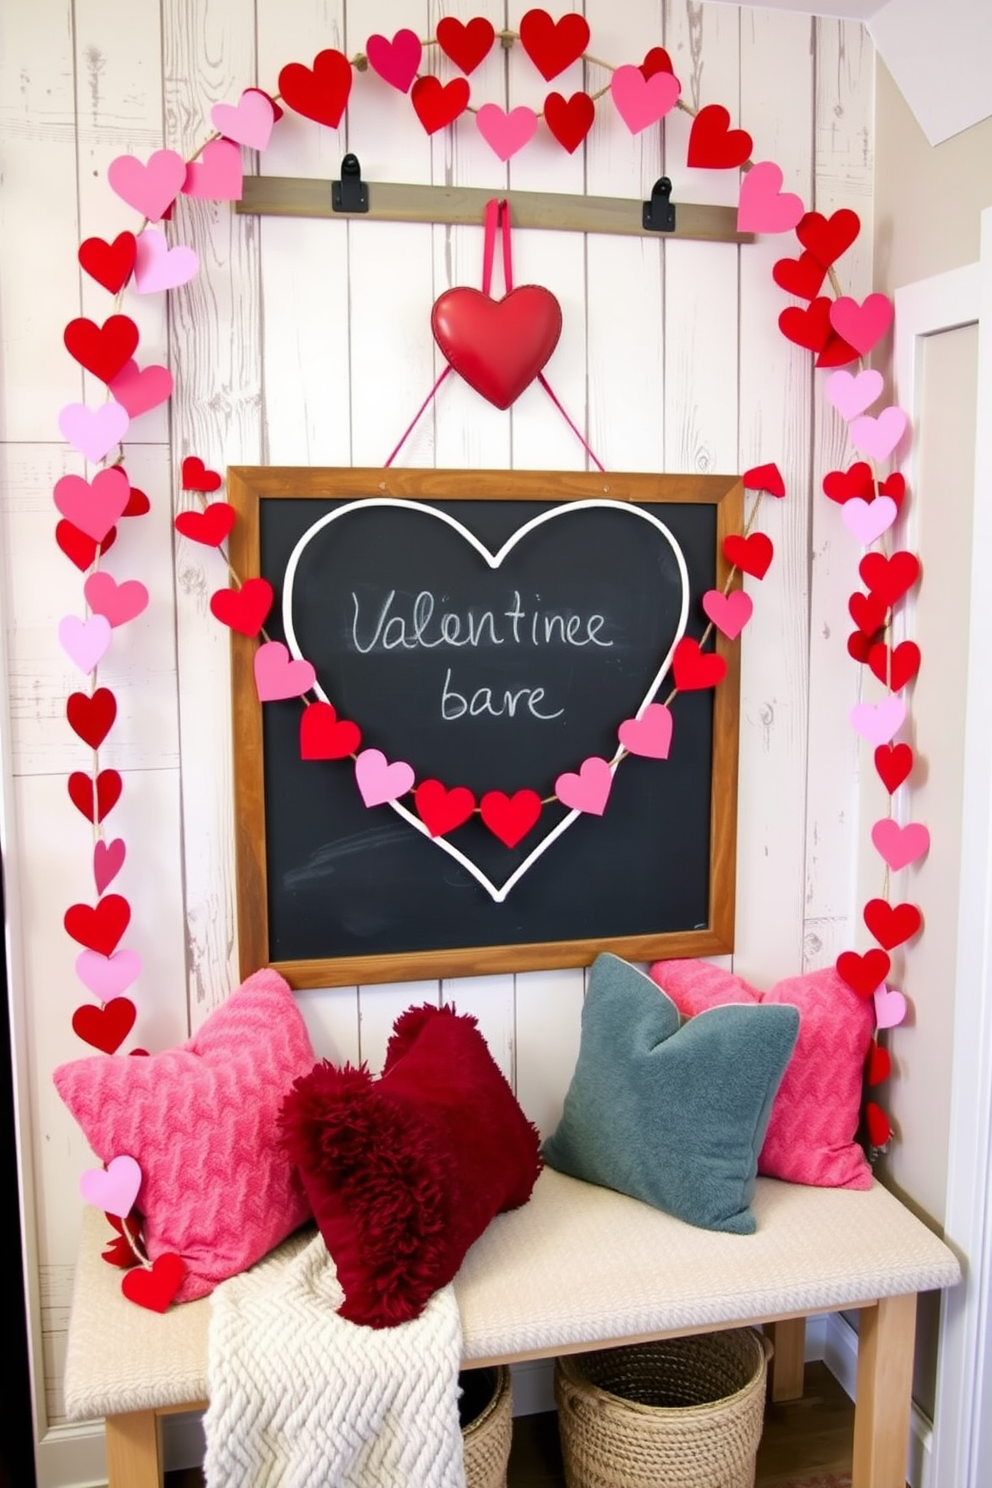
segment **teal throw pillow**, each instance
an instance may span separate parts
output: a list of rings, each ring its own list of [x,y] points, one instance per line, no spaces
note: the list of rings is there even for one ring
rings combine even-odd
[[[721,1005],[682,1022],[676,1006],[647,975],[615,956],[604,953],[593,964],[583,1012],[579,1055],[559,1126],[542,1148],[547,1165],[573,1176],[631,1195],[699,1227],[742,1234],[754,1233],[756,1225],[751,1208],[758,1160],[775,1095],[798,1036],[799,1012],[793,1005]]]

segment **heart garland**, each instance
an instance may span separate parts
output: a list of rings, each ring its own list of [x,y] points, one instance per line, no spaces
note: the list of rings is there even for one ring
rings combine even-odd
[[[216,104],[210,114],[217,133],[186,161],[175,150],[158,149],[145,161],[126,154],[110,162],[108,184],[143,219],[137,231],[84,241],[77,250],[80,268],[115,298],[113,313],[101,324],[79,316],[65,328],[68,354],[107,385],[108,401],[97,409],[70,403],[57,416],[63,437],[100,470],[91,482],[67,476],[56,487],[56,543],[86,578],[87,616],[64,616],[59,639],[89,680],[89,692],[74,692],[65,705],[68,724],[93,753],[91,771],[70,776],[69,797],[92,824],[96,904],[74,904],[65,912],[66,931],[82,945],[76,973],[98,1002],[76,1009],[72,1026],[93,1047],[114,1055],[135,1024],[136,1008],[123,993],[140,976],[140,956],[119,945],[131,917],[127,899],[106,892],[126,863],[125,841],[105,838],[103,822],[121,798],[121,776],[100,766],[98,752],[117,720],[116,698],[98,683],[98,666],[117,628],[139,617],[148,595],[138,580],[116,581],[99,567],[116,540],[118,521],[148,512],[148,498],[128,481],[122,444],[132,419],[169,400],[173,390],[169,369],[135,362],[140,333],[119,305],[129,283],[138,294],[167,293],[196,277],[200,263],[191,247],[170,244],[155,225],[170,219],[177,196],[232,201],[242,193],[241,147],[263,152],[285,106],[332,129],[342,122],[355,72],[369,71],[408,96],[423,128],[432,134],[469,112],[492,151],[504,162],[536,136],[540,112],[471,104],[468,78],[499,41],[507,50],[517,42],[547,82],[581,59],[608,68],[611,82],[597,93],[549,94],[542,117],[562,148],[574,152],[593,124],[596,103],[608,92],[626,128],[636,135],[678,107],[693,117],[686,161],[692,169],[745,169],[737,224],[742,231],[781,232],[794,227],[803,252],[775,264],[774,281],[807,304],[781,312],[782,333],[815,353],[818,367],[859,363],[891,325],[891,305],[880,295],[859,303],[841,296],[833,265],[861,231],[855,212],[805,213],[772,162],[751,162],[752,140],[719,104],[688,108],[664,47],[651,47],[641,63],[615,67],[588,56],[589,26],[576,12],[555,21],[544,10],[531,10],[518,31],[496,32],[488,20],[444,18],[425,44],[409,31],[369,39],[366,51],[350,60],[334,48],[320,52],[310,67],[291,61],[279,73],[279,94],[247,87],[236,104]],[[558,795],[593,813],[606,808],[605,772],[628,753],[664,760],[672,742],[669,703],[679,690],[717,685],[720,657],[700,649],[715,627],[733,641],[752,614],[750,596],[731,586],[736,568],[723,588],[702,596],[708,626],[700,641],[684,637],[673,660],[674,688],[667,699],[620,723],[615,761],[587,760],[555,782]],[[892,455],[909,423],[898,407],[867,416],[880,391],[875,376],[862,369],[830,384],[828,398],[850,425],[851,445],[870,457],[823,479],[827,498],[852,507],[844,525],[866,546],[880,539],[895,518],[887,506],[869,516],[862,510],[888,497],[898,513],[906,488],[898,471],[879,481],[874,462]],[[221,619],[262,637],[255,674],[260,698],[305,696],[313,670],[264,636],[267,594],[234,576],[234,587],[213,597]],[[887,643],[895,598],[890,569],[865,577],[868,593],[851,596],[861,613],[848,649],[895,693],[916,675],[920,655]],[[354,759],[357,784],[373,795],[396,765],[361,747],[361,732],[328,703],[307,702],[301,719],[300,746],[303,759]],[[125,1294],[141,1305],[164,1311],[182,1282],[183,1259],[160,1255],[153,1265],[139,1248],[140,1214],[108,1215],[117,1237],[103,1254],[112,1264],[141,1267]],[[199,507],[179,513],[175,528],[189,539],[219,548],[233,528],[235,512],[225,500],[206,501],[223,483],[196,455],[183,461],[182,489],[199,496]],[[509,796],[490,790],[472,810],[511,849],[534,827],[544,802],[528,788]],[[907,1011],[903,995],[884,986],[890,958],[881,950],[839,957],[862,996],[874,995],[878,1028],[895,1027]],[[888,874],[920,859],[930,845],[925,826],[896,821],[891,811],[871,832]],[[421,782],[414,792],[426,824],[449,830],[467,800],[439,782]],[[888,737],[875,748],[875,766],[891,797],[913,769],[913,749]],[[771,548],[749,532],[757,504],[725,557],[758,579],[767,568]],[[436,46],[463,74],[455,86],[419,72],[424,50]],[[785,486],[774,464],[745,473],[745,488],[781,498]],[[872,1141],[879,1148],[889,1139],[888,1120],[873,1101],[866,1112]],[[874,1086],[890,1072],[887,1051],[874,1044],[867,1079]],[[896,906],[898,931],[920,921]],[[819,293],[828,275],[835,299]]]

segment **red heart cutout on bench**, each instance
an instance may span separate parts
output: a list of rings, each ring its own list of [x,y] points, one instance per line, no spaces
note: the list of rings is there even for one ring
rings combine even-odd
[[[552,293],[541,286],[526,285],[515,289],[498,301],[473,288],[457,287],[443,293],[434,304],[431,320],[433,334],[443,355],[457,373],[486,399],[502,410],[510,407],[548,362],[560,337],[562,322],[561,307]]]
[[[140,1306],[159,1313],[164,1313],[176,1295],[186,1274],[186,1266],[181,1257],[172,1253],[165,1253],[156,1258],[150,1270],[142,1267],[127,1271],[122,1280],[121,1290],[127,1299]]]

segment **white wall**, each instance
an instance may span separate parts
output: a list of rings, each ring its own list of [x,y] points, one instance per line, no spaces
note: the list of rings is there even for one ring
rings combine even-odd
[[[90,384],[60,346],[63,325],[80,312],[103,320],[111,302],[75,265],[77,243],[136,225],[104,180],[114,156],[168,145],[191,154],[209,133],[209,109],[254,82],[273,89],[279,66],[336,44],[353,55],[372,31],[432,33],[442,8],[426,1],[235,0],[38,0],[7,8],[0,60],[0,318],[3,383],[0,399],[0,569],[9,680],[4,738],[10,773],[7,837],[21,1124],[28,1155],[30,1273],[43,1484],[71,1483],[74,1435],[60,1437],[60,1362],[79,1216],[76,1182],[89,1154],[50,1086],[53,1065],[85,1052],[68,1025],[81,994],[61,916],[72,901],[89,898],[90,832],[66,799],[65,775],[90,760],[63,720],[64,698],[77,682],[54,637],[59,616],[81,607],[82,579],[55,546],[52,486],[61,473],[84,466],[57,438],[56,411]],[[428,311],[442,287],[479,281],[478,229],[238,218],[224,206],[181,201],[172,231],[201,254],[202,274],[164,308],[126,293],[124,309],[140,321],[144,360],[169,359],[178,383],[170,414],[142,417],[128,443],[128,471],[152,499],[152,515],[126,524],[105,566],[118,578],[141,577],[153,595],[146,617],[117,636],[99,679],[117,690],[122,715],[100,760],[124,771],[124,797],[108,823],[129,845],[120,887],[134,907],[127,943],[142,954],[137,1041],[160,1049],[200,1024],[235,984],[227,636],[206,612],[209,593],[223,581],[219,561],[172,537],[180,458],[194,451],[219,470],[229,463],[380,464],[436,375]],[[736,967],[760,983],[830,960],[853,939],[856,750],[845,720],[857,680],[844,648],[853,548],[819,482],[846,454],[841,423],[814,393],[809,355],[783,341],[775,321],[786,300],[769,275],[792,239],[734,246],[518,233],[517,281],[546,283],[562,301],[566,329],[548,376],[609,469],[734,472],[775,459],[790,493],[760,517],[778,550],[744,641]],[[861,297],[871,288],[872,57],[860,25],[680,0],[585,0],[594,54],[620,64],[664,42],[691,104],[724,103],[810,206],[859,210],[866,232],[841,268],[845,291]],[[346,145],[359,151],[367,178],[644,196],[664,168],[679,200],[734,201],[735,180],[685,169],[686,115],[633,140],[607,103],[586,146],[570,158],[554,142],[535,142],[504,170],[467,124],[429,140],[384,83],[359,76],[342,136],[289,116],[262,160],[266,173],[332,177]],[[545,1128],[555,1120],[576,1048],[584,974],[569,971],[306,994],[302,1001],[321,1054],[378,1062],[394,1015],[412,1000],[447,996],[478,1017],[526,1109]],[[410,465],[578,468],[583,451],[536,389],[504,415],[452,380],[404,455]],[[472,81],[476,98],[539,106],[546,90],[520,54],[492,56]],[[525,6],[458,0],[442,10],[514,25]],[[567,94],[584,83],[578,65],[554,85]],[[606,74],[591,66],[587,86],[604,87]]]

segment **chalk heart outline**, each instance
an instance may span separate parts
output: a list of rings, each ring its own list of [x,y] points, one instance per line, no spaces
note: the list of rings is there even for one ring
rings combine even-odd
[[[438,508],[383,496],[350,503],[322,516],[301,535],[287,562],[283,585],[283,627],[289,651],[297,659],[306,660],[298,643],[293,618],[293,597],[297,569],[308,544],[323,528],[355,512],[378,508],[415,512],[429,519],[441,521],[465,540],[493,571],[500,567],[509,554],[534,530],[553,521],[587,510],[608,510],[649,524],[669,545],[676,560],[681,580],[681,607],[673,638],[633,717],[640,720],[668,672],[675,648],[685,632],[689,607],[689,581],[684,555],[669,528],[658,518],[644,508],[604,499],[579,500],[545,512],[520,526],[495,553],[454,517]],[[432,837],[426,824],[398,800],[387,802],[401,818],[469,872],[497,904],[503,902],[515,886],[546,851],[584,813],[573,808],[526,857],[502,884],[496,884],[468,857],[442,836]],[[323,702],[331,702],[318,679],[312,689]],[[611,776],[621,760],[616,756],[610,764]]]

